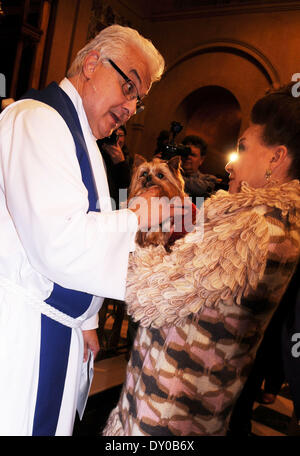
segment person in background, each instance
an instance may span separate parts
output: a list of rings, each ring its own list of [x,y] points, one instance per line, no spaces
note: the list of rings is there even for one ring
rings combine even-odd
[[[170,134],[169,131],[165,130],[161,130],[159,134],[156,139],[156,148],[154,152],[154,157],[157,158],[162,158],[162,151],[163,151],[165,146],[169,143],[169,138]]]
[[[0,97],[0,113],[8,106],[14,102],[15,100],[12,98]]]
[[[296,270],[280,303],[273,315],[271,320],[265,331],[264,336],[257,352],[256,357],[249,376],[240,395],[237,400],[232,413],[229,424],[228,435],[234,437],[249,436],[252,432],[252,423],[253,409],[255,401],[268,405],[273,404],[286,378],[283,361],[283,343],[282,338],[284,325],[288,315],[292,313],[296,304],[296,295],[299,279],[299,266],[298,271]],[[265,384],[261,390],[263,382]]]
[[[119,209],[121,203],[127,200],[127,191],[130,184],[131,174],[131,168],[129,160],[129,152],[125,142],[126,140],[127,130],[123,124],[116,130],[115,130],[109,139],[113,138],[113,144],[105,139],[96,141],[105,163],[108,183],[113,207]],[[124,301],[106,298],[99,312],[99,322],[98,333],[102,350],[101,355],[105,356],[116,355],[120,339],[123,320],[125,313],[125,305]],[[108,340],[105,336],[105,326],[108,312],[113,316],[113,323]]]
[[[121,203],[127,200],[127,195],[126,191],[130,185],[131,173],[131,168],[129,160],[129,152],[125,143],[126,133],[127,135],[126,129],[123,125],[113,132],[113,136],[115,140],[115,143],[106,142],[106,139],[97,141],[101,153],[105,163],[108,183],[113,206],[115,209],[119,209]]]
[[[285,376],[288,383],[291,396],[294,406],[294,410],[288,431],[288,435],[300,435],[300,364],[299,360],[300,356],[300,286],[299,282],[300,272],[300,261],[299,263],[290,288],[291,303],[290,301],[288,316],[284,320],[282,339],[282,356]]]
[[[188,135],[183,139],[182,144],[191,148],[191,152],[187,157],[182,160],[183,175],[185,182],[185,191],[192,199],[195,204],[197,196],[207,198],[217,189],[217,185],[222,181],[214,175],[202,173],[200,169],[205,159],[207,151],[207,144],[203,139],[195,135]]]
[[[128,148],[126,143],[127,131],[125,125],[121,125],[119,129],[117,131],[118,139],[118,143],[120,147],[121,148],[126,162],[129,164],[130,170],[131,171],[133,163],[133,158],[130,154],[130,152]]]

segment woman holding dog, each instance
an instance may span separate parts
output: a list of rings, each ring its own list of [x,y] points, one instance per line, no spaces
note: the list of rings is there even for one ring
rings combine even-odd
[[[111,414],[103,435],[143,435],[160,436],[225,435],[232,408],[246,380],[265,329],[279,303],[297,264],[300,248],[300,99],[292,96],[290,86],[264,96],[254,106],[251,113],[251,124],[238,141],[239,159],[225,166],[230,178],[229,192],[221,190],[204,203],[204,227],[196,226],[195,230],[176,242],[171,253],[166,253],[163,247],[137,248],[131,259],[128,277],[127,296],[128,312],[140,325],[127,371],[127,375],[118,405]]]

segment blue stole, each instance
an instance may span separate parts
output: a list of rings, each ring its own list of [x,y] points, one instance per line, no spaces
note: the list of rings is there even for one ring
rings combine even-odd
[[[55,434],[63,393],[68,362],[72,328],[64,326],[42,314],[39,380],[33,428],[33,435],[46,436]],[[86,144],[84,138],[77,112],[70,98],[54,81],[47,87],[40,91],[30,89],[21,99],[33,99],[47,104],[56,110],[65,121],[73,137],[76,149],[76,154],[81,170],[82,180],[88,192],[89,207],[88,211],[100,211],[97,207],[97,193]],[[74,318],[78,317],[86,311],[91,303],[93,296],[86,293],[64,288],[54,282],[53,290],[46,302],[52,306]]]

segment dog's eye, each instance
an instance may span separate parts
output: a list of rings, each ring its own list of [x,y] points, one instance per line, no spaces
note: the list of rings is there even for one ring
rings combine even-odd
[[[141,177],[147,177],[148,176],[148,172],[146,171],[144,171],[141,175]]]
[[[160,173],[158,173],[157,176],[159,179],[163,179],[164,178],[164,174]]]

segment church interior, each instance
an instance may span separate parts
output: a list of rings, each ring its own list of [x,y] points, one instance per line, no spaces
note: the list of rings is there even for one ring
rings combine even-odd
[[[165,58],[166,70],[161,80],[155,84],[145,100],[145,110],[132,117],[127,124],[126,144],[131,155],[140,154],[147,158],[151,158],[155,150],[157,137],[162,130],[169,130],[172,121],[180,122],[183,127],[176,140],[179,144],[183,137],[190,134],[202,136],[208,145],[208,154],[203,166],[204,171],[216,175],[226,183],[225,166],[241,132],[249,122],[250,109],[254,102],[270,90],[300,78],[299,52],[300,48],[300,2],[296,0],[163,0],[159,1],[137,0],[1,0],[0,5],[0,22],[1,72],[5,77],[5,87],[0,96],[16,100],[29,88],[41,89],[53,81],[61,81],[79,49],[93,36],[107,26],[117,24],[132,27],[151,40]],[[108,302],[105,314],[101,314],[101,327],[98,331],[101,349],[95,364],[93,381],[84,418],[76,421],[74,435],[97,435],[118,398],[124,377],[130,350],[126,312],[118,312],[118,307],[125,305],[121,302]],[[255,403],[253,415],[253,434],[259,436],[287,436],[293,409],[293,405],[287,383],[283,383],[280,393],[271,405]]]

